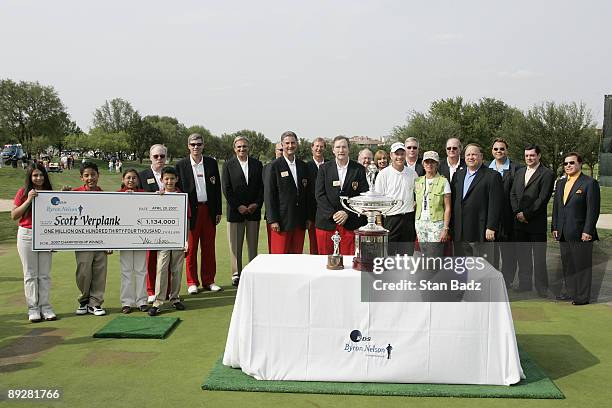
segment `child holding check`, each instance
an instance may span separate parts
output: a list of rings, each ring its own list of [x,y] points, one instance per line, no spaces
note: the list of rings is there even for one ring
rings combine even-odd
[[[146,250],[120,250],[121,286],[120,299],[122,307],[121,312],[128,315],[132,310],[132,306],[136,306],[140,311],[145,312],[148,310],[146,285]],[[128,169],[123,172],[121,189],[117,191],[130,193],[139,192],[145,191],[139,187],[139,181],[138,172],[134,169]]]
[[[30,322],[35,323],[44,320],[51,321],[57,318],[49,302],[51,281],[50,275],[52,256],[50,251],[32,251],[32,212],[31,205],[33,200],[37,195],[37,190],[53,190],[45,167],[38,163],[34,163],[28,168],[24,186],[18,190],[14,199],[14,207],[10,213],[13,220],[19,219],[19,227],[17,235],[17,248],[23,267],[25,296],[28,309],[28,318]]]
[[[155,300],[148,313],[151,317],[160,314],[160,308],[164,301],[168,290],[168,273],[170,273],[170,287],[169,300],[175,310],[185,310],[185,306],[180,300],[179,294],[180,290],[185,254],[187,251],[187,242],[185,242],[185,248],[181,250],[159,250],[157,253],[157,271],[155,287]],[[178,178],[176,170],[172,167],[164,167],[161,172],[161,179],[165,189],[159,194],[175,194],[180,192],[177,186]],[[188,206],[188,219],[190,215]]]
[[[78,297],[79,305],[76,311],[76,315],[84,315],[88,313],[98,316],[102,316],[107,313],[101,306],[104,300],[104,295],[106,283],[107,267],[107,255],[113,251],[97,251],[76,251],[75,254],[77,264],[76,275],[77,286],[82,294]],[[80,169],[80,177],[84,184],[83,186],[73,189],[73,191],[103,191],[97,184],[99,177],[98,166],[92,162],[82,162]]]

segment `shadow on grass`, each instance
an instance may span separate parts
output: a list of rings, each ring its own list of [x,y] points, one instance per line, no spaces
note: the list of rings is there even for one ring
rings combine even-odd
[[[537,363],[548,375],[553,380],[559,379],[599,364],[600,360],[586,349],[570,335],[521,334],[517,334],[517,340],[521,347],[531,355]]]
[[[234,304],[236,296],[236,292],[235,288],[227,289],[226,287],[225,290],[221,292],[212,293],[208,292],[203,292],[196,295],[192,295],[183,298],[183,302],[188,310],[195,309],[201,309],[221,307],[232,305]]]

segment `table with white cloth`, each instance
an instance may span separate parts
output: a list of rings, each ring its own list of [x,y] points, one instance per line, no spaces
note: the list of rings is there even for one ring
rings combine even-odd
[[[502,275],[498,271],[493,281],[503,293],[504,301],[478,302],[362,302],[360,272],[350,268],[352,257],[344,257],[345,270],[326,270],[327,256],[297,255],[259,255],[243,270],[232,315],[223,361],[224,365],[234,367],[259,380],[473,384],[512,385],[524,377],[520,362],[511,312]]]

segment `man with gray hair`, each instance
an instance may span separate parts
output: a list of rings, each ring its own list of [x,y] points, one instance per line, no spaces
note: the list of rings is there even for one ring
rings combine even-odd
[[[364,148],[359,152],[357,161],[365,168],[367,169],[368,165],[372,163],[373,159],[373,154],[371,150],[367,148]]]
[[[227,228],[231,259],[232,282],[233,286],[238,286],[242,267],[242,250],[244,239],[246,233],[247,244],[250,263],[257,255],[259,228],[264,191],[262,173],[262,162],[248,155],[249,147],[249,140],[243,136],[238,136],[234,139],[233,146],[236,155],[225,162],[223,166],[222,188],[227,201]]]
[[[419,150],[420,146],[418,140],[413,137],[408,137],[404,143],[406,151],[406,167],[413,169],[417,174],[419,176],[423,176],[425,173],[421,158],[419,158]]]
[[[179,188],[181,192],[187,193],[191,212],[190,229],[188,236],[188,251],[186,255],[186,273],[188,289],[188,293],[194,295],[198,293],[200,281],[198,277],[198,266],[197,262],[198,246],[201,245],[200,276],[203,290],[218,291],[223,289],[214,282],[216,271],[216,261],[215,244],[216,226],[220,221],[222,212],[221,199],[221,183],[217,161],[211,157],[203,156],[203,137],[195,132],[188,137],[189,156],[177,162],[176,169],[179,179]]]
[[[161,178],[161,172],[166,163],[167,153],[167,147],[161,144],[153,144],[149,150],[149,157],[152,165],[139,173],[139,179],[140,187],[146,192],[154,192],[163,190],[163,184]],[[157,251],[147,251],[147,275],[146,280],[149,304],[155,301],[155,291],[157,260]]]
[[[462,145],[460,140],[455,137],[450,137],[446,143],[446,152],[447,156],[446,160],[442,160],[440,164],[439,171],[440,174],[446,177],[449,182],[452,182],[454,176],[457,171],[466,168],[466,161],[461,157],[462,149]]]

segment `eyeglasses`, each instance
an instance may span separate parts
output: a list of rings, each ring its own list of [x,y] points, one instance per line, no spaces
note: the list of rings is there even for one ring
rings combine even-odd
[[[249,147],[246,145],[238,145],[237,144],[236,149],[242,149],[244,148],[245,149]]]
[[[419,148],[415,146],[406,146],[406,149],[411,150],[416,150]]]
[[[446,150],[451,151],[451,150],[453,151],[458,150],[458,147],[452,146],[448,146],[450,147],[446,147]]]
[[[493,151],[504,151],[507,149],[503,147],[498,147],[500,148],[493,148]]]
[[[573,165],[577,162],[573,161],[567,161],[569,162],[565,162],[564,161],[563,166]]]
[[[200,147],[204,144],[202,143],[190,143],[190,146],[193,147]]]
[[[164,154],[158,154],[160,155],[155,154],[151,156],[155,159],[163,159],[167,156]]]

